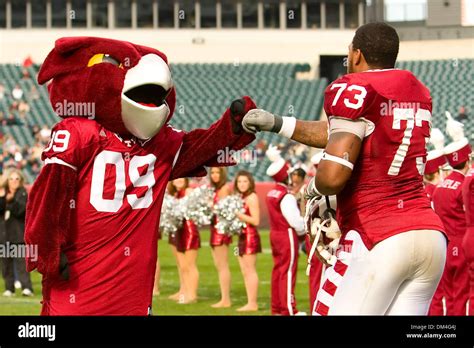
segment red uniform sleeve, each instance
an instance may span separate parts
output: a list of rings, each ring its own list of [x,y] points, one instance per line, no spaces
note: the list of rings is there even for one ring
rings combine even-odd
[[[43,151],[42,158],[46,164],[54,163],[64,165],[76,170],[81,167],[86,160],[91,158],[93,149],[97,147],[99,128],[96,122],[87,119],[74,117],[65,119],[60,122],[53,127],[51,135],[51,140]]]
[[[376,91],[365,81],[360,78],[356,77],[357,75],[350,74],[342,77],[331,84],[327,87],[325,93],[324,108],[330,123],[330,117],[336,117],[353,120],[364,118],[374,123],[378,120],[374,119],[381,113],[368,113],[372,107],[377,95]]]
[[[37,268],[40,273],[53,277],[59,275],[59,264],[60,252],[66,242],[69,229],[71,215],[77,182],[77,172],[83,164],[92,154],[94,141],[97,141],[97,125],[94,121],[76,118],[69,118],[61,121],[53,128],[50,141],[44,150],[42,155],[45,165],[30,191],[26,210],[25,239],[26,243],[33,246],[37,253],[27,256],[27,271]]]
[[[184,135],[182,145],[175,166],[174,165],[170,180],[182,177],[206,176],[206,171],[204,166],[210,167],[215,166],[226,166],[235,165],[231,158],[227,158],[226,154],[232,150],[237,151],[249,144],[255,139],[255,135],[247,133],[242,130],[239,132],[234,132],[231,117],[234,117],[236,122],[240,123],[244,115],[250,110],[256,108],[255,104],[250,97],[244,97],[245,104],[240,115],[231,115],[230,107],[226,110],[220,119],[213,124],[207,129],[196,129]]]
[[[59,275],[59,257],[61,249],[64,245],[67,239],[67,234],[70,228],[70,217],[72,213],[71,203],[74,198],[77,174],[73,169],[60,165],[46,165],[42,170],[31,189],[26,206],[25,239],[26,244],[31,245],[36,252],[27,256],[26,260],[27,270],[31,271],[37,268],[40,273],[53,277]]]

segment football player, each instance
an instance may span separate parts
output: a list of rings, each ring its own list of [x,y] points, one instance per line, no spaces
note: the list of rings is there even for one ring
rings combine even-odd
[[[292,117],[282,117],[261,109],[248,112],[242,123],[247,132],[270,131],[310,146],[326,148],[309,195],[337,195],[337,221],[342,233],[335,265],[327,269],[324,283],[318,293],[315,308],[316,314],[327,315],[367,314],[380,315],[426,315],[432,298],[443,271],[446,257],[446,239],[442,222],[433,210],[423,188],[423,170],[427,155],[426,142],[430,136],[432,103],[429,91],[411,72],[394,69],[399,47],[399,38],[395,29],[384,23],[370,23],[359,27],[348,49],[347,74],[330,84],[325,91],[324,108],[329,121],[302,121]]]

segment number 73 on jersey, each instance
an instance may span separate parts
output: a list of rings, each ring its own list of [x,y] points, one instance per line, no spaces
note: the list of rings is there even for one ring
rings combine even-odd
[[[397,176],[407,155],[409,148],[413,141],[413,131],[415,127],[422,127],[423,121],[427,122],[431,130],[431,114],[429,110],[419,108],[409,107],[403,108],[393,107],[392,112],[393,120],[392,125],[392,129],[397,130],[402,130],[402,120],[406,122],[406,126],[401,143],[398,147],[387,174],[391,176]],[[331,89],[338,89],[332,104],[334,107],[339,100],[344,90],[348,92],[352,92],[352,98],[344,98],[343,102],[346,107],[353,109],[358,109],[362,107],[365,98],[367,94],[367,90],[364,86],[354,85],[349,85],[345,82],[331,85]],[[424,157],[416,157],[416,163],[418,171],[422,176],[424,172]],[[427,139],[425,137],[423,140],[425,148],[426,148]],[[412,105],[415,103],[403,103],[407,105]]]

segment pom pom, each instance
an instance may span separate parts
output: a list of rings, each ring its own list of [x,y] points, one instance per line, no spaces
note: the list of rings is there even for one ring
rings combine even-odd
[[[182,227],[185,213],[185,209],[184,202],[168,194],[165,194],[162,207],[161,212],[159,227],[161,232],[163,236],[168,236],[168,235],[176,233],[178,229]]]
[[[221,233],[229,235],[241,234],[242,230],[247,225],[239,219],[236,214],[236,211],[245,212],[243,199],[238,195],[230,195],[220,200],[214,207],[214,212],[217,217],[218,221],[216,225],[216,229]]]
[[[191,220],[199,227],[206,225],[210,225],[213,215],[213,202],[214,190],[204,185],[194,189],[189,195],[183,198],[185,206],[185,217],[187,220]]]

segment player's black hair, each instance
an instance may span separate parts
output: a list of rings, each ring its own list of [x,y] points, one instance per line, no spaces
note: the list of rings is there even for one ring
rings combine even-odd
[[[380,22],[375,22],[363,25],[358,28],[352,41],[353,49],[360,49],[366,60],[369,66],[376,68],[393,68],[395,65],[399,50],[399,37],[395,29],[386,23]]]
[[[296,175],[302,178],[303,179],[305,178],[306,174],[305,170],[304,170],[301,168],[297,168],[291,172],[292,175]]]

